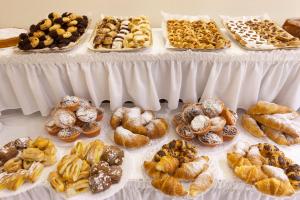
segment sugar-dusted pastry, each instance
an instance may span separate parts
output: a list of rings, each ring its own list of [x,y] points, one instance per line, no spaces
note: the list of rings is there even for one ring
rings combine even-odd
[[[104,147],[104,151],[101,157],[101,159],[105,161],[111,165],[121,165],[123,161],[124,155],[124,154],[123,150],[116,146],[110,145],[111,146],[106,146]]]
[[[104,172],[103,171],[99,171],[98,174],[94,175],[89,177],[89,184],[90,190],[94,193],[98,193],[108,189],[111,185],[112,184],[111,177]]]
[[[207,169],[209,165],[208,164],[209,158],[206,156],[202,156],[193,161],[192,162],[184,163],[175,171],[174,177],[177,178],[185,180],[194,180],[199,174],[203,172]]]
[[[300,166],[297,164],[293,164],[289,166],[286,170],[286,174],[288,177],[291,184],[295,190],[298,190],[300,187]]]
[[[233,147],[233,152],[237,153],[243,156],[246,155],[248,150],[249,150],[250,144],[247,142],[242,142],[244,141],[236,143]]]
[[[251,183],[252,184],[256,182],[267,178],[267,175],[262,171],[261,166],[256,165],[246,166],[245,165],[243,166],[235,167],[234,169],[234,173],[240,178],[247,183]]]
[[[92,107],[83,107],[79,108],[76,112],[76,115],[79,120],[83,122],[90,123],[96,121],[97,117],[97,109]]]
[[[56,125],[61,128],[66,128],[70,127],[74,125],[76,121],[76,118],[74,113],[68,110],[64,109],[58,109],[54,114],[53,118],[55,122]]]
[[[6,189],[15,191],[24,183],[26,179],[26,175],[23,173],[12,173],[8,174],[4,173],[1,173],[0,176],[0,189]]]
[[[197,196],[200,193],[202,193],[208,190],[212,185],[214,181],[212,174],[208,172],[203,172],[205,173],[202,173],[198,176],[197,177],[191,184],[189,188],[189,195],[191,195],[193,197]]]
[[[39,162],[44,160],[45,156],[44,152],[40,150],[37,148],[27,148],[26,150],[25,148],[21,154],[21,158],[25,160],[34,161],[35,161]]]
[[[292,112],[292,109],[288,108],[288,107],[265,101],[258,101],[255,105],[252,106],[248,109],[247,113],[251,115],[271,114],[280,113],[287,113]]]
[[[191,122],[191,127],[194,133],[194,134],[199,135],[204,135],[210,131],[211,125],[210,119],[204,115],[197,115],[196,118],[195,116]]]
[[[259,181],[255,183],[255,187],[260,191],[267,194],[271,195],[280,196],[290,196],[296,192],[288,181],[284,182],[278,179],[274,178],[268,178]]]
[[[65,189],[65,185],[64,181],[57,172],[51,172],[48,177],[48,181],[52,187],[53,188],[57,191],[60,192],[64,192],[66,188]]]
[[[153,119],[146,125],[147,133],[146,135],[151,139],[155,139],[163,137],[167,132],[168,130],[168,124],[165,119],[161,118],[155,118],[157,119]]]
[[[79,98],[75,96],[65,96],[60,103],[60,105],[61,107],[69,110],[73,112],[77,110],[79,108],[80,104],[80,98]]]
[[[211,118],[210,120],[211,128],[210,126],[210,131],[217,133],[222,132],[223,129],[226,124],[226,122],[225,118],[221,117],[213,117],[215,118]]]
[[[225,125],[222,132],[220,134],[223,138],[224,141],[232,140],[238,133],[238,131],[235,125]]]
[[[186,192],[183,186],[179,181],[179,180],[173,177],[166,174],[167,175],[164,175],[160,178],[156,178],[152,180],[151,184],[157,189],[158,189],[164,193],[169,195],[176,196],[183,196],[187,194],[187,190]]]
[[[147,135],[148,130],[147,129],[143,124],[143,120],[140,115],[139,117],[134,117],[130,118],[132,117],[127,118],[127,121],[125,118],[122,124],[124,128],[134,133],[142,135]]]
[[[225,107],[224,108],[220,115],[226,120],[226,124],[229,125],[235,125],[237,121],[238,117],[236,113],[230,110],[229,108]]]
[[[22,150],[30,146],[32,142],[31,138],[29,137],[23,137],[16,139],[14,142],[15,147],[19,150]],[[38,136],[37,140],[39,138]]]
[[[172,121],[172,122],[175,126],[176,127],[185,123],[185,121],[184,120],[181,112],[177,113],[176,113],[173,118]]]
[[[113,129],[115,129],[122,124],[123,117],[125,112],[126,108],[122,107],[120,108],[118,108],[112,115],[110,120],[110,124]]]
[[[154,113],[151,111],[145,111],[141,114],[142,122],[144,125],[145,125],[149,123],[150,121],[154,119]]]
[[[267,162],[266,158],[262,156],[259,149],[256,145],[252,145],[251,147],[250,145],[248,152],[247,150],[246,158],[252,163],[250,164],[257,165],[262,165],[266,163]]]
[[[42,164],[38,162],[34,162],[30,167],[28,170],[28,174],[27,179],[31,182],[33,183],[37,181],[37,180],[41,174],[44,168],[43,164]]]
[[[271,128],[267,127],[263,127],[263,130],[266,135],[267,136],[272,140],[278,144],[283,145],[289,145],[289,141],[288,141],[286,136],[281,131],[277,131]]]
[[[82,141],[78,141],[71,150],[71,154],[75,154],[77,156],[82,159],[84,159],[86,155],[85,154],[85,150],[86,146]]]
[[[234,169],[236,167],[245,166],[249,166],[253,164],[247,159],[248,158],[242,157],[244,156],[235,152],[229,152],[231,153],[227,153],[227,161],[229,166]]]
[[[92,122],[88,123],[84,123],[82,127],[80,128],[82,128],[82,132],[85,136],[90,137],[94,137],[100,134],[100,130],[101,130],[100,126],[95,122]]]
[[[196,137],[196,136],[193,131],[192,131],[190,126],[183,124],[181,124],[177,126],[176,129],[176,133],[181,137],[186,140],[191,140]]]
[[[18,151],[15,146],[12,146],[8,147],[2,147],[0,150],[0,166],[2,166],[6,163],[5,162],[12,158],[16,157],[18,155]]]
[[[89,180],[87,179],[82,179],[72,183],[68,183],[66,186],[66,192],[68,196],[73,196],[80,193],[87,192],[89,189]]]
[[[154,178],[159,178],[161,177],[163,173],[160,171],[156,169],[157,162],[151,161],[144,161],[144,165],[143,163],[145,171],[149,177]]]
[[[12,158],[5,163],[3,167],[3,169],[5,172],[12,173],[16,172],[21,169],[22,169],[23,163],[22,164],[22,159],[18,157],[14,157],[16,158]]]
[[[80,131],[79,133],[78,129],[72,128],[64,128],[59,131],[57,135],[59,139],[60,139],[65,142],[72,142],[76,140],[80,135]]]
[[[179,162],[178,159],[171,156],[163,156],[157,164],[156,166],[156,170],[166,173],[171,174],[173,174],[178,166],[179,166]]]
[[[198,136],[198,140],[204,145],[213,147],[215,146],[223,143],[223,138],[216,134],[212,132],[209,132],[204,135]]]
[[[114,140],[116,144],[126,147],[133,148],[137,148],[145,145],[149,143],[150,141],[149,137],[143,135],[137,134],[135,134],[128,130],[120,126],[115,130],[114,135]]]
[[[224,108],[224,103],[221,101],[217,99],[207,99],[202,102],[201,101],[201,106],[204,113],[204,114],[210,118],[216,117],[220,115],[222,112]]]
[[[257,137],[263,137],[265,134],[264,133],[259,126],[255,120],[251,116],[247,114],[243,114],[242,117],[241,121],[243,128],[244,128],[250,133],[254,136]]]
[[[45,127],[46,131],[51,135],[57,135],[57,134],[61,129],[60,127],[56,126],[55,121],[53,120],[48,120],[50,121],[46,122]]]
[[[190,104],[185,106],[182,113],[182,117],[186,123],[191,123],[191,122],[194,118],[195,117],[199,115],[203,115],[203,112],[201,107],[200,104]]]
[[[268,165],[264,165],[263,164],[262,169],[266,175],[270,178],[275,178],[279,180],[284,182],[288,182],[289,180],[283,169],[276,167]]]

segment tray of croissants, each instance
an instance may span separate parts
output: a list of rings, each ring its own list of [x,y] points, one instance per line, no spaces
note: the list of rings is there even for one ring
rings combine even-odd
[[[93,198],[96,193],[98,198],[106,198],[117,192],[124,187],[129,177],[129,171],[131,168],[131,162],[125,152],[117,146],[107,144],[100,140],[93,140],[91,141],[77,141],[74,145],[58,162],[54,171],[51,172],[48,177],[48,183],[47,185],[57,192],[63,197],[73,199],[78,199],[89,198]]]
[[[34,139],[27,137],[22,137],[11,141],[3,146],[0,150],[0,196],[5,197],[18,194],[26,191],[31,189],[37,185],[42,183],[47,176],[50,171],[51,166],[55,164],[57,157],[57,150],[53,142],[46,138],[42,137],[38,137]]]
[[[238,142],[227,155],[227,160],[228,164],[233,171],[236,176],[244,182],[254,187],[259,191],[267,195],[276,196],[290,196],[294,194],[299,190],[300,186],[300,165],[297,164],[292,160],[286,156],[284,152],[280,150],[277,146],[267,143],[260,143],[251,145],[246,142]]]
[[[173,140],[168,143],[163,145],[154,155],[151,159],[144,161],[143,167],[145,172],[151,179],[151,185],[158,190],[167,195],[182,197],[194,197],[205,193],[214,185],[216,172],[213,168],[214,168],[213,162],[211,158],[205,155],[201,155],[196,146],[184,140]]]

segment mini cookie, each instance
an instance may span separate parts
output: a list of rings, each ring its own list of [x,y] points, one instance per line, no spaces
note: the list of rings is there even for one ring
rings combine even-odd
[[[203,115],[199,115],[195,117],[194,118],[191,122],[191,128],[194,133],[194,134],[198,135],[202,135],[207,133],[210,129],[210,119],[207,117]]]
[[[215,99],[207,99],[201,103],[202,111],[203,109],[204,114],[210,118],[216,117],[220,115],[224,108],[224,103],[222,101]]]
[[[65,96],[60,103],[61,107],[69,110],[73,112],[77,110],[79,108],[80,104],[80,98],[79,98],[75,96]]]
[[[68,142],[72,142],[76,140],[80,135],[80,133],[77,129],[73,128],[66,128],[61,130],[60,130],[57,135],[62,141]]]
[[[102,160],[108,162],[110,166],[111,165],[121,165],[123,161],[124,154],[123,150],[116,146],[112,146],[112,145],[110,146],[106,146],[103,153],[101,157]]]
[[[95,121],[97,118],[97,110],[94,108],[90,108],[82,107],[77,110],[76,115],[80,121],[89,123]]]
[[[90,190],[94,193],[98,193],[104,191],[110,187],[112,183],[110,176],[105,173],[106,172],[100,171],[99,170],[98,174],[94,175],[89,177],[89,184]]]
[[[238,132],[237,128],[233,125],[225,125],[223,131],[222,130],[221,134],[223,137],[223,138],[225,141],[233,139],[238,133]]]
[[[215,117],[210,119],[211,126],[210,131],[215,132],[213,133],[217,133],[221,132],[226,124],[226,120],[222,117]]]
[[[181,137],[187,140],[191,140],[196,137],[195,136],[194,132],[191,130],[190,126],[182,124],[181,124],[177,126],[176,129],[176,133]]]
[[[55,135],[53,136],[57,135],[57,134],[61,129],[60,127],[56,126],[55,121],[53,120],[48,120],[50,121],[46,122],[45,127],[46,131],[51,135]]]
[[[74,113],[68,110],[64,109],[60,109],[56,111],[53,117],[54,121],[56,125],[57,126],[61,128],[66,128],[70,127],[74,125],[76,121],[76,117]]]
[[[198,140],[203,144],[207,146],[215,147],[213,146],[215,146],[223,143],[223,139],[218,135],[212,132],[209,132],[204,135],[200,136],[198,136]]]

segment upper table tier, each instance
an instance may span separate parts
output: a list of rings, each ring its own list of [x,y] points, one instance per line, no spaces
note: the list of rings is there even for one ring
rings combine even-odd
[[[22,53],[11,48],[0,50],[0,111],[15,108],[22,108],[24,115],[39,111],[45,116],[60,98],[68,94],[73,94],[91,99],[95,105],[100,105],[103,100],[110,100],[112,109],[119,107],[126,101],[132,101],[146,109],[160,110],[159,98],[168,100],[170,109],[177,108],[179,98],[185,101],[196,101],[200,98],[213,97],[220,97],[231,109],[242,108],[247,108],[259,99],[271,101],[290,106],[295,109],[300,108],[300,87],[298,83],[300,79],[300,50],[278,50],[263,52],[242,50],[234,41],[231,48],[215,52],[174,51],[165,49],[164,44],[165,43],[161,29],[153,29],[153,45],[151,49],[139,52],[115,53],[102,53],[90,51],[87,47],[91,31],[89,31],[80,45],[71,51],[59,53]]]

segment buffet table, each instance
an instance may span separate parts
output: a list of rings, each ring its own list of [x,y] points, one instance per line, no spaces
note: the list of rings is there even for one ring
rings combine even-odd
[[[247,185],[234,176],[233,172],[229,167],[226,160],[226,154],[235,143],[239,141],[245,141],[254,144],[265,141],[272,144],[276,144],[267,138],[261,140],[252,136],[244,130],[238,121],[238,129],[240,133],[234,140],[213,148],[201,146],[197,145],[201,153],[210,157],[214,166],[215,185],[206,193],[197,197],[196,199],[229,199],[233,200],[256,199],[276,199],[257,191],[253,186]],[[173,139],[178,138],[173,126],[170,126],[170,130],[166,136],[160,139],[155,140],[145,147],[135,150],[124,149],[132,159],[131,170],[123,172],[131,175],[130,176],[127,183],[120,191],[113,191],[113,195],[104,199],[111,200],[123,199],[128,200],[157,199],[161,200],[178,199],[173,197],[167,196],[155,189],[151,185],[150,180],[144,171],[142,165],[144,161],[152,157],[155,152],[165,143]],[[27,116],[22,115],[20,112],[10,112],[12,113],[4,116],[3,121],[5,125],[3,130],[0,134],[1,137],[0,146],[11,140],[19,137],[28,136],[34,137],[42,135],[50,137],[55,143],[59,151],[58,154],[59,158],[63,156],[60,152],[65,150],[69,150],[72,145],[60,142],[56,137],[48,135],[44,129],[44,125],[46,118],[37,113]],[[60,200],[65,199],[52,190],[45,179],[41,184],[31,189],[18,194],[10,193],[12,195],[0,199],[7,200],[16,200],[20,199],[29,200],[47,199],[56,200]],[[102,134],[98,137],[105,142],[113,144],[112,134],[112,130],[108,124],[110,117],[109,104],[104,104],[105,112],[104,119],[102,123]],[[300,159],[297,153],[300,151],[300,145],[296,145],[289,147],[276,145],[289,157],[299,164]],[[170,122],[173,116],[178,110],[170,110],[166,104],[161,104],[162,108],[157,115],[165,117]],[[296,194],[290,198],[280,198],[283,199],[300,199],[300,194]],[[93,199],[102,199],[101,193],[93,196]],[[72,200],[81,199],[74,196]],[[242,111],[238,112],[241,116]],[[54,170],[54,166],[50,171]],[[89,200],[89,198],[84,199]]]
[[[247,108],[259,99],[279,103],[296,109],[300,108],[300,89],[298,81],[300,77],[300,50],[280,50],[263,52],[242,50],[234,41],[231,48],[216,52],[195,52],[187,51],[179,52],[165,49],[163,35],[161,29],[153,29],[154,41],[151,49],[140,52],[116,53],[98,53],[90,51],[87,47],[91,30],[87,34],[81,44],[76,48],[68,52],[58,53],[30,54],[11,49],[0,50],[0,111],[11,109],[21,108],[25,115],[40,111],[43,116],[47,115],[52,107],[66,94],[70,94],[91,99],[95,105],[99,105],[105,100],[109,100],[111,110],[115,109],[128,100],[146,109],[157,110],[161,108],[159,100],[164,99],[168,101],[168,108],[177,109],[179,98],[186,102],[191,101],[196,102],[199,98],[214,97],[220,97],[231,109],[242,108]]]

